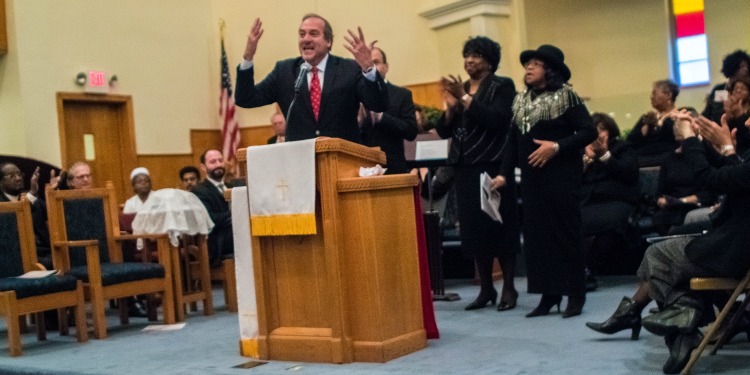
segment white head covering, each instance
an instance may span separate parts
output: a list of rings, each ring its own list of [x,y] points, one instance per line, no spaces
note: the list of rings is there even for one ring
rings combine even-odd
[[[137,175],[144,174],[150,176],[148,169],[144,167],[138,167],[134,169],[131,171],[130,176],[131,182]]]

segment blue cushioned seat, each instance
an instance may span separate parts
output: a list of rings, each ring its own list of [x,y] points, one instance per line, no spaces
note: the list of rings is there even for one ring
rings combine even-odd
[[[54,275],[48,277],[32,279],[24,279],[13,277],[4,278],[0,279],[0,291],[8,291],[12,290],[16,292],[16,298],[21,299],[29,297],[43,295],[65,291],[71,291],[76,289],[77,278],[67,275]]]
[[[105,286],[134,281],[156,278],[164,278],[165,274],[163,266],[157,263],[145,263],[126,262],[122,263],[101,263],[102,285]],[[86,266],[71,267],[67,274],[82,280],[87,283],[89,282],[88,275],[88,270]]]

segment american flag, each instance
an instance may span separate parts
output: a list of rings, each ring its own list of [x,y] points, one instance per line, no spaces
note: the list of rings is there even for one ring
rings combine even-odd
[[[222,131],[222,153],[226,161],[231,163],[235,158],[235,151],[239,148],[240,142],[240,135],[238,123],[235,114],[235,103],[232,94],[232,87],[228,64],[224,46],[223,37],[221,43],[221,86],[220,99],[219,120]]]

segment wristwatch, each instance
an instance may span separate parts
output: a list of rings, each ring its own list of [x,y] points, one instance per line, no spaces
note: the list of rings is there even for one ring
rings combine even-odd
[[[473,97],[469,94],[467,93],[462,96],[461,100],[465,102],[470,100]]]
[[[723,145],[721,148],[721,155],[725,155],[730,152],[735,151],[735,147],[732,145]]]

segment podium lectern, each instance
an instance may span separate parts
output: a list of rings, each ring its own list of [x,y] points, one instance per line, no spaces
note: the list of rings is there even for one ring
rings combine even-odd
[[[413,189],[417,184],[417,176],[405,174],[362,178],[358,176],[360,166],[369,167],[386,162],[384,152],[339,139],[321,139],[316,142],[316,235],[252,237],[253,256],[259,328],[258,349],[261,359],[339,363],[358,362],[384,362],[426,347],[426,337],[422,316]],[[238,162],[245,165],[246,151],[241,149],[237,151]],[[237,285],[241,288],[253,286]]]

